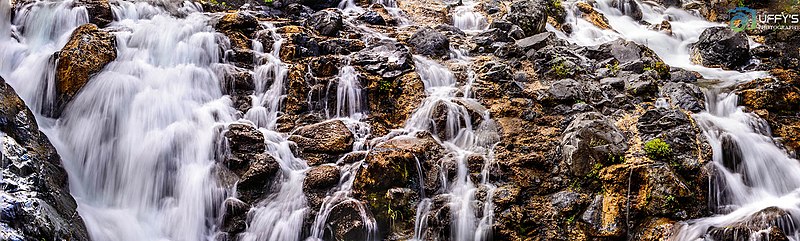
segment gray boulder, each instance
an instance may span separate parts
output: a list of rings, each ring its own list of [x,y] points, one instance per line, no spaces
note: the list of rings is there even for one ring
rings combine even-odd
[[[342,16],[337,12],[330,10],[323,10],[315,13],[309,17],[306,21],[306,26],[310,27],[316,31],[321,35],[328,36],[336,36],[343,27],[343,23]]]
[[[447,55],[449,51],[450,44],[449,40],[447,36],[433,29],[429,28],[423,28],[412,35],[408,42],[412,47],[414,53],[423,55],[431,57],[439,57]]]

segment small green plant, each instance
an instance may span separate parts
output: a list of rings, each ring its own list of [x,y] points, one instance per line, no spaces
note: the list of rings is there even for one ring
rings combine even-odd
[[[561,0],[551,0],[553,6],[558,9],[558,8],[562,8],[562,5]]]
[[[610,163],[618,164],[626,162],[625,161],[625,157],[621,155],[614,155],[609,153],[608,156],[609,156],[608,159]]]
[[[599,177],[600,172],[603,167],[604,166],[600,163],[595,163],[591,171],[587,174],[587,178],[592,179],[598,179]]]
[[[606,68],[610,70],[613,75],[617,75],[620,71],[621,69],[618,62],[614,62],[613,64],[606,64]]]
[[[394,85],[392,82],[392,81],[382,79],[382,80],[379,81],[378,86],[379,91],[384,92],[388,92],[394,89]]]
[[[392,209],[391,204],[390,202],[388,205],[388,211],[387,211],[392,221],[396,220],[398,218],[399,214],[399,212]]]
[[[569,76],[569,72],[568,68],[565,64],[565,61],[559,61],[557,64],[553,65],[552,70],[556,77],[560,78],[564,78]]]
[[[670,145],[659,138],[656,138],[645,143],[644,149],[647,155],[650,159],[657,160],[664,160],[668,158],[672,155],[672,151]]]

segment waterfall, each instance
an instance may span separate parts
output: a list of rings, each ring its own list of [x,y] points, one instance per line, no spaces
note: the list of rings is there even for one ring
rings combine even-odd
[[[358,75],[354,67],[350,66],[346,66],[341,69],[338,77],[336,100],[337,100],[335,116],[340,117],[350,117],[356,119],[361,119],[362,113],[362,94]]]
[[[670,66],[698,72],[708,79],[717,79],[725,81],[724,85],[734,85],[736,81],[749,80],[766,76],[765,72],[742,72],[703,67],[692,63],[689,53],[689,45],[698,41],[701,33],[709,27],[722,26],[722,24],[709,22],[701,17],[681,9],[673,8],[666,8],[653,4],[646,4],[636,1],[643,14],[643,20],[653,25],[669,19],[673,35],[651,29],[623,13],[618,9],[611,6],[611,2],[616,0],[604,0],[596,1],[596,9],[606,17],[612,29],[601,29],[580,17],[573,6],[578,1],[567,0],[562,3],[567,13],[565,22],[573,25],[573,32],[568,36],[557,30],[551,25],[547,23],[547,29],[570,42],[583,46],[594,46],[620,38],[638,43],[646,46],[655,52],[664,62]]]
[[[788,212],[796,223],[800,214],[800,175],[800,162],[787,156],[784,150],[776,146],[765,121],[750,113],[745,112],[743,107],[736,107],[738,96],[731,94],[710,92],[708,97],[710,101],[706,111],[694,116],[712,146],[714,153],[714,164],[718,172],[712,182],[711,195],[715,195],[717,202],[712,204],[718,207],[719,215],[692,221],[682,228],[677,240],[693,240],[702,237],[710,227],[725,227],[736,223],[768,207],[778,207]],[[726,165],[724,152],[738,152],[740,162],[737,167]],[[800,233],[796,231],[785,234],[792,240],[800,240]],[[732,141],[735,145],[725,145],[725,141]],[[752,237],[751,240],[761,240],[760,237]]]
[[[706,95],[707,110],[693,116],[713,148],[713,164],[717,172],[711,182],[711,205],[717,210],[714,216],[684,222],[676,236],[671,240],[703,240],[710,227],[729,227],[768,207],[778,207],[789,213],[793,222],[798,222],[800,213],[800,166],[798,160],[789,157],[785,151],[777,146],[765,121],[737,106],[738,98],[734,93],[721,93],[717,90],[709,90]],[[677,8],[664,8],[657,5],[636,1],[643,13],[643,20],[655,25],[664,20],[669,20],[673,30],[671,35],[651,29],[639,23],[616,8],[611,7],[611,0],[596,1],[596,9],[606,16],[613,30],[603,30],[576,16],[575,10],[571,7],[574,1],[568,1],[564,3],[568,12],[566,22],[573,24],[573,34],[567,35],[548,25],[548,30],[573,43],[586,46],[595,45],[621,38],[648,46],[668,65],[702,73],[705,78],[721,80],[712,89],[724,89],[746,81],[767,76],[763,71],[741,72],[704,67],[690,62],[688,46],[699,39],[700,34],[707,28],[722,25],[709,22],[698,16]],[[726,160],[725,153],[737,153],[738,163],[733,166]],[[800,240],[800,234],[796,230],[786,235],[792,240]],[[751,240],[761,240],[761,234],[741,238]],[[630,12],[630,6],[626,6],[626,13]],[[794,227],[792,223],[786,225]]]
[[[486,29],[489,25],[488,20],[480,13],[473,10],[478,4],[477,2],[468,0],[469,1],[461,1],[462,5],[458,6],[454,9],[453,24],[456,27],[462,30],[472,32],[478,32]]]

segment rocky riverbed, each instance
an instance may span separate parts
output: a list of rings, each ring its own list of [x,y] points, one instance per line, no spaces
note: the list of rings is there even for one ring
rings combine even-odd
[[[727,133],[706,115],[723,112],[722,101],[730,92],[760,139],[793,165],[800,140],[800,31],[753,29],[737,33],[725,25],[735,1],[658,1],[476,0],[472,1],[394,0],[367,1],[245,0],[186,2],[75,1],[53,2],[2,0],[0,4],[0,73],[5,79],[0,87],[0,136],[3,140],[0,238],[7,240],[618,240],[798,240],[798,207],[731,201],[732,190],[762,191],[784,198],[798,188],[793,181],[781,181],[777,191],[756,175],[745,141]],[[738,1],[756,9],[798,8],[779,1]],[[741,189],[729,189],[731,174],[743,183]],[[630,35],[631,30],[651,34],[646,38]],[[709,216],[724,219],[706,227]]]

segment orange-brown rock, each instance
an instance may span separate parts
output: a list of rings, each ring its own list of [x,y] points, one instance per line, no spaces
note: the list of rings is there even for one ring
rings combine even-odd
[[[756,79],[740,86],[737,92],[740,98],[740,104],[744,106],[766,120],[769,124],[774,135],[781,138],[784,145],[791,150],[796,150],[800,149],[800,116],[795,115],[800,109],[800,89],[798,81],[800,75],[797,71],[791,70],[781,70],[777,69],[770,72],[775,78]]]
[[[594,25],[602,29],[610,29],[610,24],[609,26],[608,20],[603,14],[597,11],[589,4],[585,2],[577,2],[576,5],[579,11],[583,12],[582,17]]]
[[[61,112],[71,100],[89,81],[92,76],[100,71],[110,62],[116,59],[117,55],[115,47],[115,35],[98,29],[96,25],[92,24],[86,24],[79,27],[74,31],[65,47],[58,54],[58,61],[56,67],[56,100],[52,107],[45,107],[43,115],[56,118],[60,116]]]

